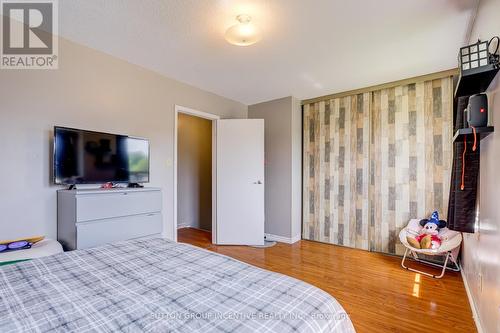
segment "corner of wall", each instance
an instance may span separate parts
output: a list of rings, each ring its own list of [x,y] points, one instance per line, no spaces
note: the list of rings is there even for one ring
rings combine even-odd
[[[248,106],[248,118],[260,118],[265,120],[266,134],[266,214],[265,232],[274,237],[281,237],[288,240],[300,237],[301,219],[301,122],[300,104],[296,98],[289,96]]]
[[[291,203],[292,211],[291,232],[293,238],[301,237],[302,219],[302,131],[302,108],[300,100],[292,96],[292,122],[291,126],[292,130],[292,140],[291,144],[292,154],[292,175],[291,173],[292,191]]]

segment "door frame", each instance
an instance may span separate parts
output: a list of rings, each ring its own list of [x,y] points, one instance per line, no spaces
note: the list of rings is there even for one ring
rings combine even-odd
[[[220,119],[220,116],[186,107],[178,105],[175,105],[174,110],[174,159],[173,163],[174,173],[174,177],[173,181],[174,187],[173,202],[174,200],[173,215],[173,235],[174,241],[177,241],[178,213],[177,209],[178,201],[178,194],[177,196],[178,188],[178,117],[179,113],[185,114],[202,118],[207,119],[212,121],[212,243],[216,244],[216,214],[217,200],[216,195],[217,191],[216,186],[217,182],[216,177],[216,149],[217,145],[216,134],[216,121]]]

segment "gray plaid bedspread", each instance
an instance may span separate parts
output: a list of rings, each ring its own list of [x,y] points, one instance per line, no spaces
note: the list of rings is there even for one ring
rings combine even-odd
[[[325,292],[308,284],[290,277],[264,270],[206,250],[161,239],[120,242],[86,250],[74,251],[12,265],[0,267],[0,332],[165,332],[354,332],[351,322],[343,309],[335,299]]]

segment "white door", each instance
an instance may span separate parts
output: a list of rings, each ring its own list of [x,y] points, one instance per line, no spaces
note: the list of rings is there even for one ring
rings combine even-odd
[[[229,120],[217,120],[216,169],[216,221],[214,243],[224,245],[264,245],[264,119],[231,119]]]

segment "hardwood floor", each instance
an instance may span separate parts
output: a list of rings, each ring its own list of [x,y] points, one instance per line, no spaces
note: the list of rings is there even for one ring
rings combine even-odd
[[[434,279],[402,269],[400,265],[400,258],[377,253],[303,240],[292,245],[280,243],[273,247],[264,249],[241,246],[217,246],[211,244],[211,233],[194,229],[180,229],[178,235],[179,242],[187,243],[229,256],[256,266],[291,276],[321,288],[336,298],[348,313],[355,327],[357,332],[476,332],[475,327],[463,282],[460,274],[449,272],[440,280]]]

